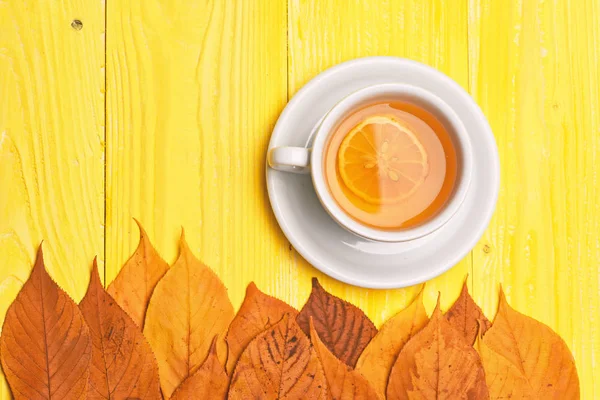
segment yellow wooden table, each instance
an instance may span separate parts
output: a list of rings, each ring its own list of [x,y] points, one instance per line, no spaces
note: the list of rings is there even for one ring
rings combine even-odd
[[[502,184],[495,218],[480,243],[456,268],[426,284],[427,307],[432,310],[437,292],[442,291],[442,307],[452,304],[467,272],[471,291],[490,319],[494,315],[499,284],[503,283],[510,304],[554,328],[566,341],[576,358],[584,399],[600,399],[598,374],[600,355],[600,8],[599,0],[217,0],[0,0],[0,320],[30,271],[36,248],[43,238],[49,273],[78,301],[86,290],[93,256],[97,255],[109,283],[138,243],[138,232],[132,217],[140,219],[161,254],[173,262],[182,225],[193,250],[222,277],[235,307],[240,305],[248,281],[299,308],[310,293],[310,276],[318,276],[328,290],[362,307],[378,326],[412,299],[420,287],[397,290],[367,290],[344,285],[320,274],[296,253],[279,230],[267,201],[263,161],[270,132],[285,103],[302,85],[325,68],[359,56],[388,55],[407,57],[432,65],[452,77],[473,95],[488,117],[497,139],[502,167]],[[9,397],[6,385],[0,383],[2,399]]]

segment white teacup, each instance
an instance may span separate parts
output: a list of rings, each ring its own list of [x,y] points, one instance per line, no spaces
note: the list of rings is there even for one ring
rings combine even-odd
[[[448,222],[461,206],[469,188],[473,164],[473,156],[470,140],[464,125],[450,106],[438,97],[426,90],[412,85],[388,83],[366,87],[349,95],[336,104],[322,119],[313,136],[312,148],[294,147],[273,147],[268,154],[268,162],[270,167],[277,170],[296,173],[310,173],[317,196],[327,212],[340,226],[355,234],[367,239],[384,242],[401,242],[416,239],[430,234]],[[325,146],[329,137],[341,121],[355,110],[379,101],[395,101],[412,103],[433,114],[444,126],[450,135],[457,154],[458,172],[452,195],[442,209],[433,217],[421,225],[396,231],[379,230],[359,223],[344,212],[333,198],[327,186],[323,170],[323,161]]]

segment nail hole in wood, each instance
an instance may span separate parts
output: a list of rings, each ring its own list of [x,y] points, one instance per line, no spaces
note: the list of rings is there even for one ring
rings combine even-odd
[[[80,30],[83,28],[83,24],[79,19],[78,21],[77,19],[72,21],[71,26],[72,28],[79,31]]]

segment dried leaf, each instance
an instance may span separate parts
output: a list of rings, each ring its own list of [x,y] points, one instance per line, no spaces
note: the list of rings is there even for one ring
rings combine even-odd
[[[255,337],[266,329],[277,323],[286,314],[290,314],[294,319],[298,313],[295,309],[280,300],[262,293],[253,282],[248,285],[245,298],[240,309],[233,320],[229,328],[226,339],[228,345],[229,353],[227,364],[227,368],[229,372],[233,371],[236,362],[243,351],[250,342]]]
[[[378,331],[362,310],[347,302],[326,292],[315,277],[312,281],[313,286],[311,294],[307,302],[298,315],[297,322],[306,335],[310,335],[310,317],[312,317],[316,332],[327,348],[338,358],[349,366],[354,367],[361,353]]]
[[[412,303],[405,309],[401,311],[384,324],[362,353],[357,363],[356,369],[364,375],[364,376],[379,393],[380,397],[384,398],[386,391],[389,376],[393,366],[400,352],[409,339],[422,329],[427,323],[429,319],[426,312],[423,302],[423,291],[422,289]]]
[[[251,341],[240,357],[234,371],[229,394],[229,400],[242,399],[272,399],[291,400],[300,399],[307,400],[327,398],[327,388],[323,371],[316,354],[308,339],[301,330],[293,317],[286,315],[278,323],[264,331]]]
[[[473,345],[478,332],[480,326],[484,334],[490,328],[491,322],[486,318],[481,309],[473,300],[468,291],[467,281],[465,278],[461,292],[458,298],[451,308],[446,312],[445,316],[452,326],[461,333],[469,345]]]
[[[79,309],[73,301],[51,278],[46,272],[40,247],[35,265],[29,278],[8,310],[0,340],[0,353],[2,357],[2,366],[15,399],[86,399],[91,355],[91,342],[89,330]]]
[[[547,399],[551,398],[570,399],[578,399],[580,392],[578,377],[573,358],[566,344],[558,335],[545,325],[516,311],[509,306],[503,292],[501,291],[498,311],[493,324],[480,342],[486,375],[486,379],[492,390],[491,395],[492,399],[498,399],[507,389],[503,390],[496,385],[496,381],[520,383],[513,390],[517,397],[527,395],[528,390],[519,391],[522,386],[522,380],[515,380],[514,375],[518,372],[526,379],[534,394],[534,398]]]
[[[138,225],[140,232],[140,240],[137,249],[130,258],[124,265],[115,279],[108,287],[108,292],[129,315],[141,330],[143,327],[147,307],[154,288],[159,281],[168,270],[168,265],[155,250],[142,226],[138,221],[134,219]]]
[[[23,282],[13,276],[9,276],[9,277],[0,282],[0,325],[2,325],[8,309],[17,296],[23,285]],[[11,398],[8,384],[1,367],[0,369],[0,399],[9,399]],[[29,266],[29,271],[31,270],[31,266]]]
[[[319,338],[311,317],[310,321],[311,335],[311,339],[319,360],[323,368],[327,384],[330,399],[337,400],[368,399],[377,399],[382,398],[361,373],[348,366],[334,356],[327,348]]]
[[[491,399],[503,399],[526,400],[536,398],[534,391],[531,387],[528,381],[517,366],[511,363],[504,357],[493,351],[484,343],[480,336],[477,336],[474,346],[479,354],[483,364],[486,376],[486,380]]]
[[[218,335],[217,350],[219,354],[226,354],[227,350],[223,337],[234,315],[233,307],[228,297],[226,288],[214,272],[195,257],[190,250],[182,233],[180,257],[156,286],[148,307],[145,323],[144,333],[157,358],[163,394],[168,398],[180,384],[197,370],[206,358],[213,338]]]
[[[226,373],[225,368],[218,359],[216,348],[216,336],[212,343],[208,357],[196,372],[184,381],[176,390],[170,400],[185,400],[204,399],[225,400],[227,396],[227,392],[229,383],[229,378]]]
[[[461,334],[451,327],[440,311],[438,298],[438,303],[428,324],[403,347],[392,369],[389,379],[387,390],[388,399],[434,399],[438,400],[449,399],[488,399],[488,393],[481,361],[476,351],[470,346],[466,344]]]
[[[151,349],[136,324],[104,289],[99,276],[96,261],[94,259],[94,267],[87,293],[79,305],[81,311],[89,328],[92,341],[92,367],[90,371],[88,394],[88,399],[161,399],[157,364]]]

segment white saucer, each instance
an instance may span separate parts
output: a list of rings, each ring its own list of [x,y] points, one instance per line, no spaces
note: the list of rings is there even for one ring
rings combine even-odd
[[[267,184],[270,201],[279,225],[290,242],[307,261],[327,275],[349,284],[370,288],[398,288],[417,284],[438,276],[456,264],[472,249],[483,234],[493,214],[499,190],[499,159],[494,136],[481,110],[469,95],[456,83],[444,74],[425,65],[409,60],[391,57],[368,57],[340,64],[320,74],[303,87],[288,104],[280,116],[271,137],[268,149],[279,146],[309,146],[313,128],[331,107],[348,94],[367,86],[384,83],[407,83],[424,88],[437,95],[451,106],[461,119],[469,133],[473,150],[475,166],[469,191],[462,207],[450,221],[437,231],[426,237],[402,243],[379,243],[360,238],[340,227],[322,207],[314,191],[310,175],[301,175],[277,171],[267,168]]]

